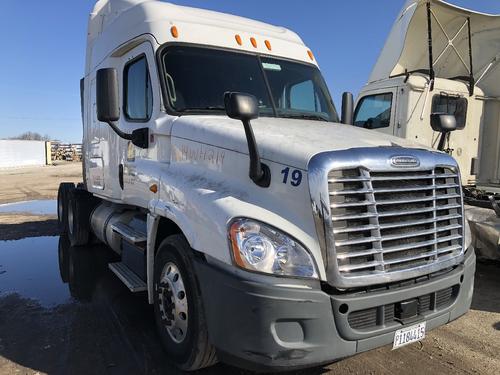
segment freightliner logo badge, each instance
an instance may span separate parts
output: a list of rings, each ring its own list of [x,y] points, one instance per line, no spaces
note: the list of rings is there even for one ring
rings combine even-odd
[[[390,159],[390,161],[391,165],[395,167],[417,167],[421,164],[418,158],[411,156],[395,156]]]

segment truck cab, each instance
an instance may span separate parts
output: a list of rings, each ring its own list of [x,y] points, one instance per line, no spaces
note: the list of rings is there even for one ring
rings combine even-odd
[[[451,156],[396,137],[339,123],[338,115],[313,53],[293,31],[244,18],[150,0],[99,0],[90,16],[85,77],[81,81],[84,140],[84,181],[77,186],[62,184],[59,189],[58,212],[61,230],[68,234],[73,246],[87,246],[95,241],[107,244],[120,259],[108,266],[132,292],[145,293],[154,310],[159,334],[168,358],[183,370],[197,370],[220,361],[259,371],[289,370],[321,365],[389,343],[396,348],[424,338],[425,332],[456,319],[468,311],[472,298],[475,257],[464,220],[459,167]]]
[[[453,156],[460,166],[467,207],[467,213],[477,246],[482,256],[492,259],[500,259],[498,244],[500,239],[499,174],[499,135],[500,93],[497,83],[499,79],[500,17],[458,7],[440,0],[424,1],[410,1],[406,3],[397,19],[367,83],[358,96],[353,125],[419,142],[434,149],[443,144],[442,150]],[[436,114],[445,114],[454,116],[456,120],[456,130],[444,134],[431,127],[431,117]]]
[[[465,82],[439,78],[435,78],[433,92],[429,91],[429,78],[425,74],[417,73],[407,76],[394,77],[371,83],[364,87],[360,93],[356,105],[354,116],[354,126],[366,128],[417,142],[436,149],[442,134],[431,127],[431,114],[436,113],[444,113],[452,115],[456,118],[457,124],[456,130],[449,134],[446,144],[447,149],[460,165],[463,184],[475,184],[478,171],[480,132],[484,101],[480,98],[485,95],[480,88],[475,88],[475,95],[470,97],[468,86]]]

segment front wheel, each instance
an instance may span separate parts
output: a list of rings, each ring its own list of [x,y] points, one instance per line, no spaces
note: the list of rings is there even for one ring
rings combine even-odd
[[[169,237],[162,242],[155,258],[154,281],[154,310],[157,327],[164,346],[171,360],[181,369],[187,371],[192,371],[213,365],[217,362],[215,348],[209,343],[207,330],[200,293],[190,255],[192,251],[184,237],[180,235],[175,235]]]

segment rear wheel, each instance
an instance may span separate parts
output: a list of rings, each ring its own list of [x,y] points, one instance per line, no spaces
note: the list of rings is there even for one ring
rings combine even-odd
[[[93,210],[99,202],[99,200],[83,189],[75,189],[71,191],[70,196],[67,213],[67,221],[68,235],[72,246],[81,246],[89,244],[91,239],[90,220],[90,216]]]
[[[183,236],[175,235],[169,237],[162,242],[155,258],[154,281],[154,311],[158,330],[164,346],[171,360],[181,369],[187,371],[192,371],[213,365],[217,362],[215,348],[208,342],[208,335],[200,293],[190,254],[192,250]]]
[[[67,217],[68,213],[69,199],[71,193],[75,188],[75,184],[71,183],[64,182],[59,185],[57,203],[58,224],[61,235],[67,233],[68,229],[67,224],[68,222]]]

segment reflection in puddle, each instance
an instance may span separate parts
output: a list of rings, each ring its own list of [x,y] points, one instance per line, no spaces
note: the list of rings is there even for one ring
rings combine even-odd
[[[15,372],[37,372],[51,374],[71,374],[78,375],[101,374],[168,374],[177,375],[182,373],[170,365],[157,335],[152,305],[147,304],[146,293],[131,293],[107,267],[108,262],[115,260],[116,255],[105,246],[71,247],[66,237],[39,237],[13,241],[0,241],[0,373],[13,373],[11,365],[15,366]],[[202,371],[206,375],[243,373],[229,367],[221,365]],[[2,367],[5,358],[9,367]]]
[[[43,307],[52,307],[71,302],[71,297],[79,301],[90,301],[98,278],[106,269],[110,254],[106,249],[98,246],[90,247],[71,247],[67,237],[43,237],[29,238],[13,241],[0,241],[0,296],[15,293],[25,298],[37,300]]]
[[[0,295],[16,293],[24,297],[34,299],[40,302],[41,306],[48,307],[64,303],[69,299],[68,289],[63,283],[59,275],[58,264],[58,237],[38,237],[12,241],[0,241]]]
[[[31,201],[18,202],[14,203],[0,204],[0,213],[27,213],[39,215],[53,215],[57,214],[57,200],[33,200]]]

